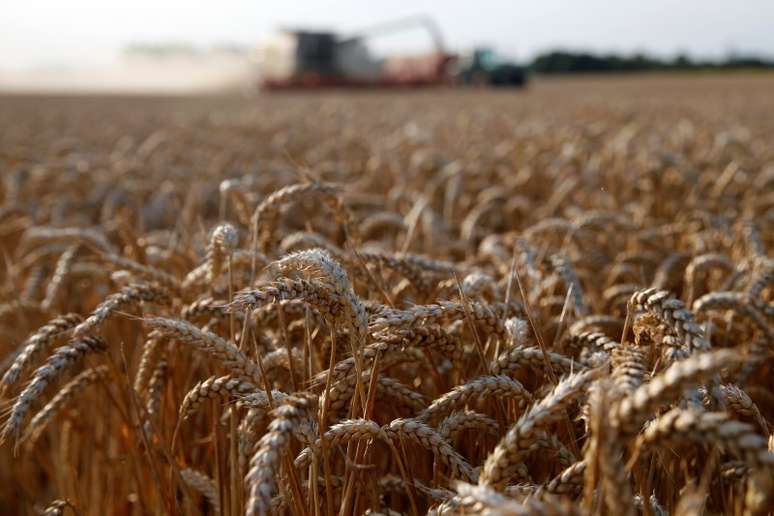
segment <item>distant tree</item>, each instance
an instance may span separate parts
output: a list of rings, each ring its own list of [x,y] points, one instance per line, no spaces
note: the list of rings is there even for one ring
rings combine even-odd
[[[693,67],[694,65],[690,59],[686,54],[678,54],[672,63],[672,67],[680,69],[684,69]]]
[[[756,56],[743,56],[735,55],[722,61],[694,61],[685,54],[679,54],[671,61],[655,58],[642,53],[626,56],[614,54],[598,55],[586,52],[576,52],[557,50],[538,55],[529,66],[533,72],[544,74],[600,73],[621,72],[634,72],[664,70],[725,69],[752,68],[774,68],[774,61]]]

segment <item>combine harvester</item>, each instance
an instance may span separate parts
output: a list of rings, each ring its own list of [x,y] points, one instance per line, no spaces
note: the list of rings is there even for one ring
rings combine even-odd
[[[463,84],[522,87],[526,84],[526,74],[523,68],[512,63],[499,61],[491,49],[479,48],[461,57],[446,51],[440,31],[431,18],[416,17],[382,24],[349,36],[328,32],[300,30],[284,30],[259,44],[256,54],[261,76],[260,84],[263,90],[289,90],[293,89],[414,87]],[[392,57],[381,59],[372,56],[366,44],[367,39],[374,36],[405,29],[419,25],[429,32],[435,48],[433,52],[424,55]]]

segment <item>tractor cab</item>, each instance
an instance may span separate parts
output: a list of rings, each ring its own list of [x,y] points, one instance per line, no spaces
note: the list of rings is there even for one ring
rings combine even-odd
[[[488,85],[499,86],[522,87],[526,84],[526,73],[524,68],[499,56],[491,47],[478,47],[463,55],[459,58],[458,78],[462,83],[481,86]]]

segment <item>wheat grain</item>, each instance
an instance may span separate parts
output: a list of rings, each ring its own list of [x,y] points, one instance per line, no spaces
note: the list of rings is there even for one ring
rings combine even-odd
[[[188,392],[184,397],[179,409],[179,418],[184,420],[190,417],[205,400],[209,399],[233,397],[243,399],[240,395],[260,392],[254,384],[245,381],[238,377],[227,375],[219,377],[214,376],[199,382],[192,388]]]
[[[491,435],[497,436],[499,433],[499,425],[495,420],[483,414],[470,410],[463,410],[454,412],[442,420],[437,427],[438,432],[446,441],[451,443],[455,442],[461,433],[470,430],[476,430]]]
[[[200,329],[185,321],[158,317],[146,317],[143,321],[151,328],[157,330],[160,334],[192,346],[220,361],[224,367],[230,370],[232,374],[242,376],[257,384],[261,384],[261,376],[258,366],[230,342],[209,331]]]
[[[515,401],[518,408],[523,408],[531,399],[531,395],[518,381],[511,379],[506,376],[483,376],[470,381],[453,389],[434,400],[432,404],[421,412],[417,417],[422,420],[430,420],[444,416],[456,408],[463,406],[477,399],[493,398],[503,401]]]
[[[671,403],[686,390],[699,384],[703,379],[711,377],[724,367],[730,366],[740,361],[742,357],[727,349],[697,354],[685,360],[674,363],[666,370],[652,378],[650,382],[642,385],[611,408],[612,426],[619,427],[625,432],[637,433],[640,427],[655,411],[659,406]]]
[[[147,384],[150,379],[155,365],[164,354],[165,352],[166,339],[158,332],[151,332],[143,345],[143,349],[135,376],[134,389],[138,394],[143,394]]]
[[[103,253],[98,257],[103,261],[120,268],[128,270],[141,278],[160,285],[171,292],[177,292],[180,287],[180,282],[173,276],[163,271],[148,265],[139,263],[135,261],[119,255]]]
[[[63,285],[75,261],[79,249],[79,245],[74,245],[66,249],[57,262],[54,273],[46,288],[45,296],[41,304],[42,309],[47,311],[51,309],[56,300]]]
[[[280,455],[285,451],[293,431],[307,415],[312,406],[312,400],[307,397],[287,397],[272,413],[273,418],[267,433],[262,437],[258,444],[258,448],[250,460],[250,469],[246,475],[245,480],[249,493],[245,512],[246,516],[252,516],[268,514],[271,506],[271,498],[276,488],[277,477],[280,467]]]
[[[701,327],[694,322],[693,314],[686,309],[682,301],[673,297],[670,292],[653,287],[637,292],[630,298],[630,304],[635,308],[648,311],[658,316],[661,320],[672,328],[680,339],[687,352],[691,353],[695,350],[709,350],[709,345],[705,339]]]
[[[87,369],[78,375],[61,389],[56,394],[30,421],[27,432],[23,436],[21,440],[25,442],[28,447],[33,447],[53,418],[57,416],[65,406],[72,402],[76,397],[90,385],[103,381],[109,376],[109,370],[107,366],[98,366],[98,367]]]
[[[40,397],[45,389],[56,380],[67,370],[72,368],[84,359],[88,353],[104,351],[108,345],[99,338],[88,336],[70,341],[67,345],[60,347],[49,357],[44,365],[35,370],[29,383],[19,395],[12,407],[10,415],[3,428],[0,438],[0,443],[12,438],[17,438],[22,429],[24,420],[33,403]]]
[[[491,364],[490,368],[493,375],[512,375],[521,369],[546,371],[546,362],[543,354],[538,347],[514,347],[504,352]],[[548,360],[555,373],[566,374],[575,369],[582,369],[584,366],[563,355],[553,352],[547,352]]]
[[[81,315],[71,313],[52,319],[27,338],[19,347],[19,351],[0,382],[5,390],[15,385],[25,370],[31,366],[35,358],[46,349],[58,338],[65,335],[82,321]]]
[[[214,481],[202,472],[189,468],[184,468],[180,470],[180,474],[185,483],[202,495],[212,507],[215,514],[218,515],[221,513],[220,502],[217,487]]]
[[[699,313],[715,309],[731,309],[750,320],[759,330],[769,342],[774,341],[774,333],[764,318],[753,305],[749,302],[749,298],[744,294],[733,292],[715,292],[705,295],[695,301],[693,307],[694,311]]]
[[[119,292],[109,296],[101,303],[97,307],[88,317],[73,330],[74,337],[80,337],[92,332],[101,326],[118,311],[141,302],[163,303],[168,302],[170,297],[168,292],[154,285],[142,284],[132,284],[122,288]]]
[[[487,457],[478,484],[489,486],[500,486],[509,478],[516,467],[522,463],[525,453],[529,451],[547,426],[560,418],[567,406],[573,401],[583,395],[585,386],[600,374],[600,370],[589,370],[570,375],[560,382],[551,393],[528,409],[511,428],[492,453]]]
[[[473,481],[474,477],[472,468],[456,450],[434,430],[422,422],[414,419],[396,419],[389,423],[384,430],[387,436],[395,442],[399,442],[403,438],[410,440],[433,452],[434,456],[441,460],[451,468],[451,476],[455,478],[463,478]]]
[[[637,440],[636,447],[664,445],[666,443],[678,443],[682,440],[689,440],[700,444],[711,443],[726,449],[743,458],[748,465],[754,468],[774,467],[774,454],[768,450],[766,439],[755,433],[750,425],[731,420],[726,413],[712,412],[705,412],[689,409],[676,408],[667,412],[648,425]]]

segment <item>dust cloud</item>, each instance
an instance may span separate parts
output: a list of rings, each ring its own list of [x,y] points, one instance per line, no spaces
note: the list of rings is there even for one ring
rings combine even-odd
[[[100,66],[85,67],[71,66],[30,68],[22,70],[3,70],[0,64],[0,92],[41,93],[129,93],[174,94],[213,93],[236,91],[255,91],[258,80],[255,64],[247,53],[208,52],[201,53],[164,55],[124,54],[111,63]]]

